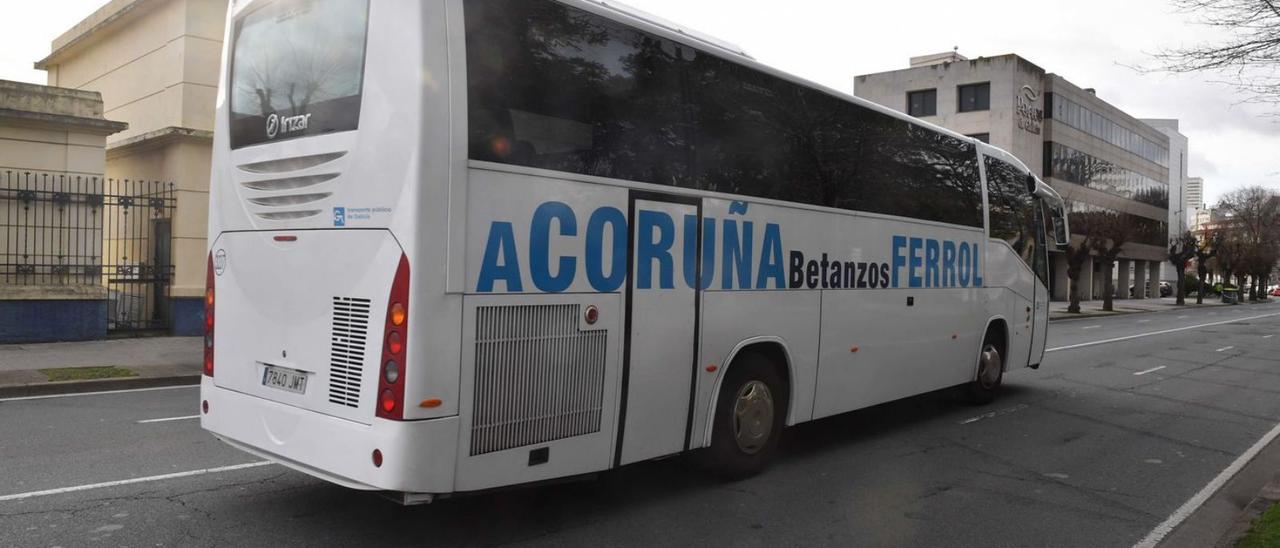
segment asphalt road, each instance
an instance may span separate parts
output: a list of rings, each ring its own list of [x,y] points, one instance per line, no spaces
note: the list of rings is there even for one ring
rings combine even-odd
[[[636,465],[602,475],[598,480],[457,498],[419,507],[400,507],[370,494],[346,490],[274,465],[13,499],[20,494],[257,462],[200,431],[196,420],[140,421],[196,415],[196,388],[0,402],[0,545],[418,545],[427,544],[638,545],[704,545],[1133,546],[1280,421],[1280,305],[1256,305],[1054,322],[1043,368],[1009,373],[1002,398],[987,408],[959,405],[945,394],[931,394],[789,429],[776,465],[762,476],[731,484],[712,480],[677,458]]]

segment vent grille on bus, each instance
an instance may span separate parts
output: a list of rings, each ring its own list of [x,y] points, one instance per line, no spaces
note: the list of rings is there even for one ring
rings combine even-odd
[[[334,297],[329,377],[329,402],[350,407],[358,407],[361,388],[363,367],[371,305],[371,299]]]
[[[477,312],[474,419],[471,430],[470,455],[476,455],[597,432],[601,424],[603,386],[606,358],[607,331],[579,331],[580,305],[555,305],[480,307]]]

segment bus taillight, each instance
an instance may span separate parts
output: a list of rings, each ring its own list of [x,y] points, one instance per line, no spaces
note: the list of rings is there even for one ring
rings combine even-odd
[[[408,367],[406,357],[407,349],[409,293],[409,277],[410,271],[407,256],[402,254],[394,278],[388,302],[380,367],[378,398],[376,413],[378,417],[396,420],[403,420],[404,406],[404,386]]]
[[[208,255],[206,281],[206,289],[204,307],[204,337],[203,360],[203,374],[210,377],[214,376],[214,350],[215,294],[214,271],[213,257],[212,252]]]

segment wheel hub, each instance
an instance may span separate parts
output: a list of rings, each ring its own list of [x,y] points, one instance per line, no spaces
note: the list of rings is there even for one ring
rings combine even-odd
[[[978,381],[984,389],[990,389],[995,387],[999,382],[1002,370],[1002,360],[998,350],[993,345],[987,344],[983,349],[980,359],[980,368],[978,377]]]
[[[735,401],[733,420],[733,434],[739,449],[748,454],[754,454],[762,450],[772,434],[774,415],[774,403],[768,386],[760,381],[754,380],[746,383],[739,389]]]

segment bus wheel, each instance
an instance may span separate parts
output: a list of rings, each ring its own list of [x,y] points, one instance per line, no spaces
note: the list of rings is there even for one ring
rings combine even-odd
[[[771,363],[759,354],[748,354],[739,357],[731,367],[721,386],[716,405],[711,445],[704,453],[704,463],[713,473],[732,479],[749,477],[762,471],[772,459],[784,426],[788,394],[784,383]]]
[[[978,358],[977,375],[975,380],[966,385],[964,391],[965,399],[972,404],[979,405],[991,403],[995,398],[1001,387],[1004,367],[1001,351],[990,332],[984,341]]]

